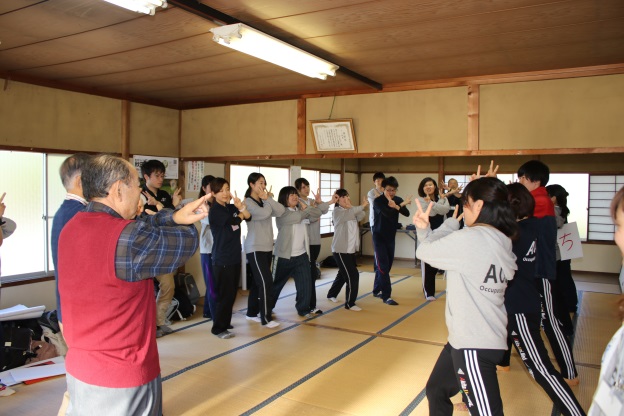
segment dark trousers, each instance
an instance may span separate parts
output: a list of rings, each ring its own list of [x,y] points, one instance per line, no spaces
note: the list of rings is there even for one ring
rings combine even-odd
[[[309,245],[310,255],[310,269],[311,277],[310,281],[311,287],[311,292],[310,305],[311,309],[315,309],[317,303],[315,282],[317,274],[317,269],[316,264],[321,247],[320,245]]]
[[[333,253],[334,258],[339,267],[339,271],[328,293],[327,297],[336,297],[345,283],[346,285],[346,297],[345,308],[349,309],[350,307],[354,306],[357,299],[359,287],[359,273],[356,262],[356,253]]]
[[[510,344],[514,345],[524,364],[531,375],[557,405],[560,412],[567,416],[584,416],[585,414],[569,386],[563,379],[562,375],[556,370],[551,361],[541,336],[541,316],[538,312],[533,314],[512,314],[508,316],[508,331]],[[509,366],[511,351],[509,349],[500,365]]]
[[[312,284],[310,284],[311,278],[310,273],[309,258],[306,252],[305,254],[287,259],[279,257],[275,268],[275,275],[273,287],[273,308],[274,308],[281,292],[289,277],[293,277],[295,284],[297,293],[296,298],[296,308],[299,315],[303,316],[309,313],[312,309],[310,305]]]
[[[344,276],[344,274],[341,268],[339,266],[339,268],[333,283],[329,290],[327,294],[327,298],[337,297],[342,289],[342,287],[346,284],[346,280]]]
[[[212,269],[212,257],[210,253],[201,253],[200,258],[203,275],[206,288],[204,303],[203,308],[203,316],[211,318],[215,316],[215,298],[216,296],[214,286],[214,281]]]
[[[215,303],[215,315],[213,315],[213,325],[211,331],[213,334],[217,335],[227,330],[231,324],[232,312],[233,307],[236,296],[241,270],[241,264],[239,264],[225,266],[213,264],[213,269],[214,285],[216,294]]]
[[[496,366],[503,356],[504,350],[482,349],[454,349],[447,343],[444,347],[437,361],[427,382],[426,389],[430,416],[451,416],[453,412],[453,405],[450,399],[460,390],[471,415],[503,415],[503,408],[496,371]]]
[[[256,317],[259,313],[263,326],[272,320],[272,308],[273,302],[272,298],[273,290],[273,279],[271,270],[272,252],[255,252],[246,254],[249,268],[250,266],[253,278],[248,299],[248,305],[247,316]]]
[[[390,271],[393,263],[395,250],[395,235],[388,239],[381,238],[373,234],[373,238],[375,261],[375,278],[373,288],[373,293],[377,293],[381,292],[381,297],[384,301],[391,297],[392,288],[390,281]]]
[[[578,373],[575,364],[569,339],[564,335],[560,321],[556,318],[555,313],[556,308],[555,303],[555,299],[552,294],[552,287],[550,281],[546,279],[537,279],[537,288],[540,293],[542,308],[542,325],[549,341],[552,350],[554,354],[563,377],[567,379],[573,379],[577,377]]]
[[[435,296],[435,279],[438,272],[438,269],[424,262],[421,262],[422,280],[423,290],[425,298],[431,296]]]
[[[555,280],[551,282],[553,296],[555,299],[555,316],[561,323],[564,334],[568,336],[572,336],[574,329],[570,313],[575,313],[577,309],[578,298],[577,291],[571,272],[571,260],[557,260],[557,276]]]

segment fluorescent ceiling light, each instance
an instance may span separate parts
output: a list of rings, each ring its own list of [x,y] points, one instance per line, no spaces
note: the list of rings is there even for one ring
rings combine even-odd
[[[135,12],[146,13],[144,14],[154,15],[156,7],[166,8],[167,4],[166,0],[105,0],[105,1],[130,10]]]
[[[338,66],[261,32],[241,23],[209,29],[213,34],[213,40],[220,44],[305,75],[325,80],[328,75],[335,76]]]

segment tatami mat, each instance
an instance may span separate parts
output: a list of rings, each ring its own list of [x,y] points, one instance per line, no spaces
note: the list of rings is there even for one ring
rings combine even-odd
[[[420,269],[405,262],[392,270],[393,297],[400,305],[390,307],[371,295],[373,276],[371,265],[361,265],[359,298],[357,304],[364,310],[357,312],[344,310],[344,289],[337,304],[329,301],[326,296],[337,269],[325,269],[321,280],[316,281],[318,305],[326,313],[307,320],[298,316],[294,307],[295,298],[293,282],[287,284],[274,312],[281,326],[275,329],[268,329],[245,319],[247,293],[239,293],[232,322],[236,338],[222,341],[210,334],[211,322],[201,318],[198,311],[192,319],[174,324],[175,333],[158,340],[163,380],[163,399],[165,415],[331,415],[428,415],[428,407],[424,389],[431,370],[447,338],[444,316],[446,282],[441,274],[436,281],[437,301],[428,302],[423,299]],[[587,410],[597,382],[600,359],[605,345],[619,325],[613,313],[616,294],[582,292],[574,349],[582,383],[573,389],[583,407]],[[498,374],[506,415],[549,415],[553,413],[552,402],[530,376],[515,351],[512,355],[511,372]],[[62,377],[30,386],[16,385],[17,395],[0,399],[0,413],[19,416],[56,414],[66,382]],[[462,397],[458,395],[451,400],[458,403]]]

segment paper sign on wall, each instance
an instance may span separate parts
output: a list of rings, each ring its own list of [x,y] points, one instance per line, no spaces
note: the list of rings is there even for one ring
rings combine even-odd
[[[577,225],[575,221],[571,223],[564,224],[562,228],[558,229],[557,234],[557,242],[560,252],[562,260],[566,260],[583,257],[583,253]]]
[[[138,171],[141,178],[141,165],[145,162],[153,159],[161,161],[165,166],[165,179],[178,179],[179,162],[178,158],[154,156],[134,155],[133,158],[135,167]]]
[[[187,161],[186,164],[186,192],[199,192],[204,174],[204,161]]]

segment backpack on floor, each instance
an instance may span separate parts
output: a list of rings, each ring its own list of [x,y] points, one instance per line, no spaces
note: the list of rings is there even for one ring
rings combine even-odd
[[[185,320],[193,315],[196,309],[188,297],[185,290],[176,286],[174,293],[174,297],[172,300],[172,305],[174,301],[177,302],[177,307],[171,313],[171,318],[168,313],[167,318],[171,321],[176,321]]]
[[[174,278],[175,290],[177,291],[179,289],[185,292],[188,298],[192,305],[197,305],[200,297],[200,293],[198,289],[194,278],[191,274],[187,273],[178,273]],[[180,300],[177,295],[173,295]]]
[[[321,267],[326,268],[338,268],[338,266],[333,256],[331,255],[327,257],[320,263],[320,265]]]

